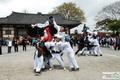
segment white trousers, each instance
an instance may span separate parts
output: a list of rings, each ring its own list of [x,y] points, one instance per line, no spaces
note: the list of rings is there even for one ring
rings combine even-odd
[[[52,58],[50,60],[50,67],[53,67],[53,60],[55,60],[56,59],[59,63],[61,66],[62,67],[64,68],[64,63],[60,54],[56,53],[54,53],[53,55],[52,53]]]
[[[81,51],[81,55],[83,53],[84,55],[85,51],[87,51],[87,47],[84,47]]]
[[[67,54],[68,59],[69,63],[70,70],[72,68],[79,68],[79,67],[75,58],[75,54],[74,51],[68,48],[69,49],[66,49],[62,52],[66,54]]]
[[[93,53],[96,55],[102,54],[100,47],[101,46],[96,46],[94,47],[93,48]]]
[[[34,65],[34,70],[35,68],[36,72],[40,72],[42,67],[43,67],[43,56],[42,54],[39,58],[38,55],[38,51],[36,50],[35,54]]]

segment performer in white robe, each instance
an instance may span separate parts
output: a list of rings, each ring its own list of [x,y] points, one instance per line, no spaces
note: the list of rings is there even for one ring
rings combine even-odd
[[[102,56],[102,52],[101,51],[99,42],[97,38],[98,37],[94,35],[92,39],[90,40],[92,44],[93,42],[93,46],[94,45],[92,50],[95,56],[99,56],[98,55]]]
[[[43,62],[43,53],[44,53],[42,49],[42,48],[39,47],[39,43],[41,42],[37,42],[36,47],[36,49],[34,57],[34,72],[37,73],[41,73],[41,69],[42,69],[44,65]]]
[[[61,40],[62,36],[58,35],[56,35],[57,39],[56,40],[58,43],[58,47],[62,52],[62,53],[67,55],[69,63],[69,66],[71,71],[75,71],[79,70],[79,67],[75,58],[75,54],[69,42],[62,42]]]
[[[55,41],[51,41],[53,42],[46,42],[45,45],[47,48],[48,49],[50,50],[52,54],[52,58],[50,60],[50,67],[52,67],[48,70],[52,70],[54,68],[53,65],[53,60],[55,60],[56,59],[64,70],[65,70],[64,63],[61,56],[61,50],[58,49],[58,43]]]

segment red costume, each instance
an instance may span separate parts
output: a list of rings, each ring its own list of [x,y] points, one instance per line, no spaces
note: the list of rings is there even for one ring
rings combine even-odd
[[[45,36],[44,35],[42,41],[47,42],[48,41],[52,41],[53,37],[52,32],[52,30],[48,25],[45,29],[45,34],[44,32]]]
[[[58,29],[54,28],[54,25],[50,26],[52,25],[48,25],[47,27],[46,25],[44,32],[44,36],[41,37],[43,37],[42,41],[47,42],[48,41],[52,41],[54,34],[58,33],[57,32],[57,30]]]

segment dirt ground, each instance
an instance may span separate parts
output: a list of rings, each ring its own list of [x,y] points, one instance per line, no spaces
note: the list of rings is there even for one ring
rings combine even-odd
[[[116,51],[106,48],[102,48],[103,55],[102,57],[88,56],[79,56],[81,57],[76,56],[77,61],[80,67],[80,70],[75,72],[66,71],[58,69],[55,69],[51,71],[47,71],[43,72],[39,76],[35,76],[34,72],[33,71],[33,61],[34,47],[28,46],[27,50],[26,52],[22,51],[22,47],[18,47],[20,48],[18,53],[15,53],[12,49],[12,53],[10,54],[7,53],[7,48],[5,47],[3,47],[3,55],[0,55],[0,80],[104,80],[103,77],[104,76],[103,72],[120,72],[120,51]],[[65,62],[65,66],[68,67],[68,65],[66,55],[64,55],[63,58]],[[59,65],[58,64],[55,60],[54,64],[57,65],[55,64]]]

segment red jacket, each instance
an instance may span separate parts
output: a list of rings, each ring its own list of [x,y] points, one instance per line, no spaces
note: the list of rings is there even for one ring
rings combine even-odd
[[[44,31],[45,33],[44,32],[45,36],[44,34],[43,39],[42,41],[47,42],[48,41],[52,41],[53,37],[53,32],[51,31],[53,31],[51,27],[49,26],[47,26]]]

